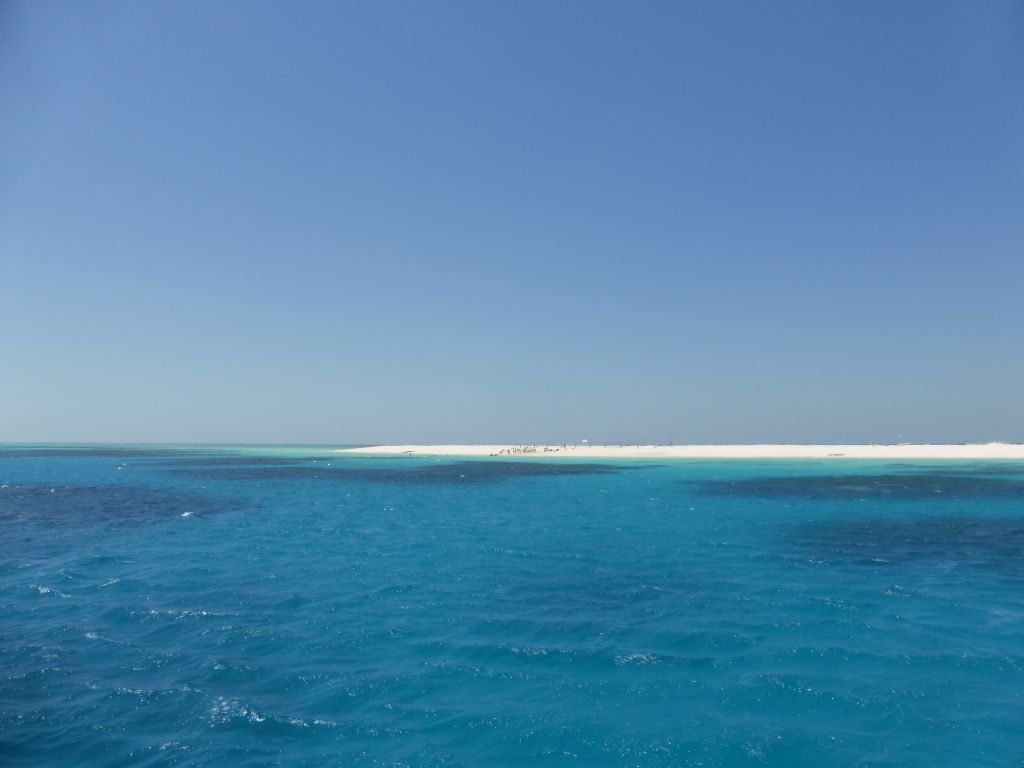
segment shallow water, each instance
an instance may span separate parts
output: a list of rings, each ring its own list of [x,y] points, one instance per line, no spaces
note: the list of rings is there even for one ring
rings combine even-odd
[[[536,458],[509,461],[342,457],[323,449],[18,446],[0,449],[0,763],[15,766],[217,765],[492,766],[1007,766],[1024,762],[1024,464],[1001,462],[734,461],[582,462]]]

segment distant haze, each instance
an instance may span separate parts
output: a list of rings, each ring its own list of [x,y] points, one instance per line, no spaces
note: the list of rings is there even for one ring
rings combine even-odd
[[[89,441],[354,443],[459,442],[947,442],[1024,439],[1024,8],[1019,2],[659,3],[32,2],[0,3],[0,441]]]

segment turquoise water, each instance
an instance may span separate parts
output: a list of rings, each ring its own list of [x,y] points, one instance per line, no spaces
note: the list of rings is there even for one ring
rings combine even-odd
[[[1024,766],[1024,465],[993,462],[735,461],[593,462],[341,458],[324,449],[6,447],[0,451],[0,757],[4,766],[308,765],[381,766]]]

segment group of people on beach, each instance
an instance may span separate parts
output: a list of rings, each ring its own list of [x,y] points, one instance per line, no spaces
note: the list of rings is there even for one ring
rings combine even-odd
[[[524,445],[522,446],[515,446],[505,449],[501,449],[499,452],[490,454],[491,456],[508,455],[533,454],[538,453],[538,445]],[[545,453],[557,452],[568,447],[564,444],[558,447],[550,446],[546,445],[542,446],[541,451]]]

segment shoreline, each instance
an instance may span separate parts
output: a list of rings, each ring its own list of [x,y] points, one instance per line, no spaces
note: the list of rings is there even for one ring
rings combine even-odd
[[[501,444],[481,445],[383,445],[344,449],[338,449],[335,453],[392,456],[532,458],[644,458],[741,459],[803,459],[846,458],[887,459],[1024,459],[1024,444],[994,443],[967,444],[823,444],[677,445],[669,446],[647,445],[522,445]]]

